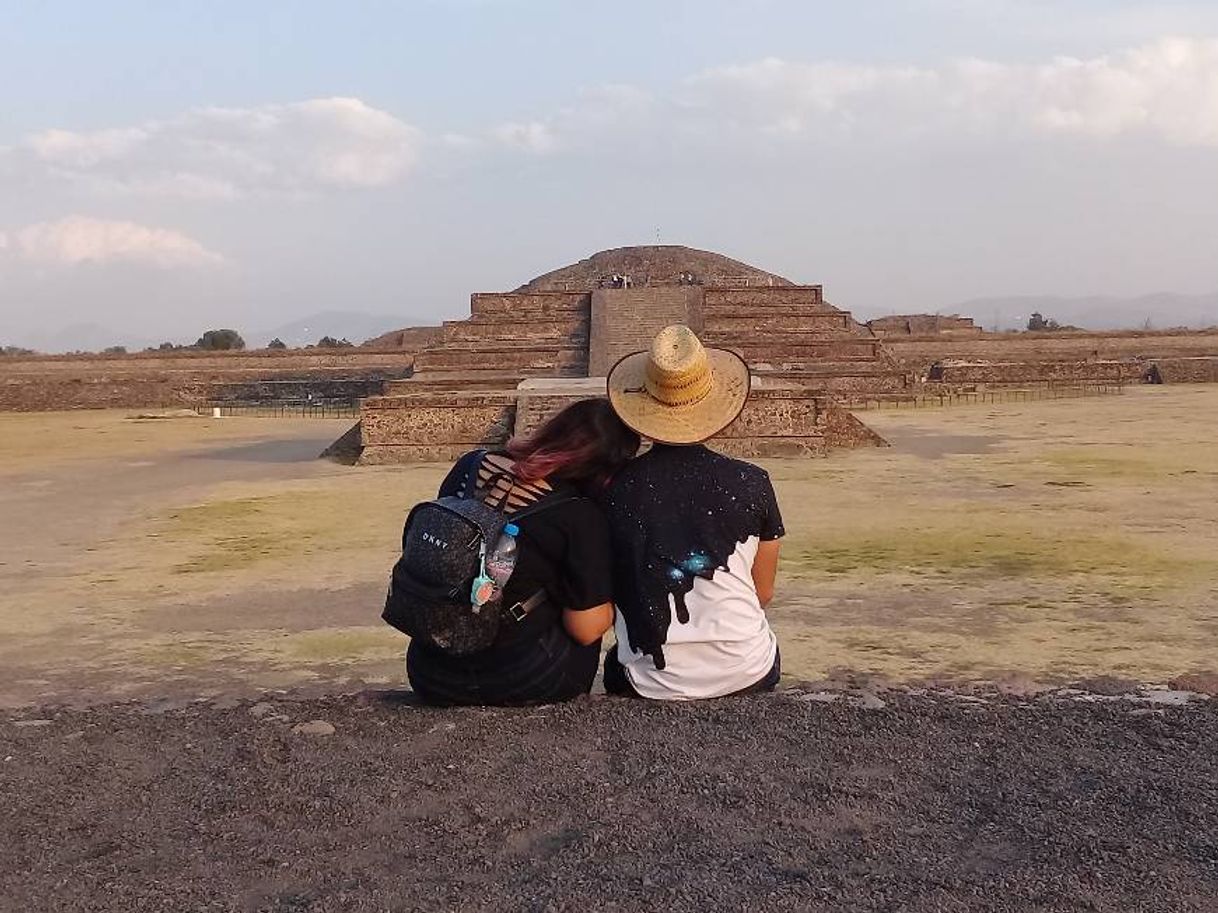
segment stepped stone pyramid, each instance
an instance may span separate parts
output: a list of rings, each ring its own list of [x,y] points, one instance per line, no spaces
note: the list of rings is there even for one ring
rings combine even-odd
[[[501,445],[512,433],[525,432],[571,400],[602,394],[605,374],[621,356],[647,347],[656,331],[674,322],[690,325],[708,345],[735,350],[748,362],[754,376],[754,391],[744,415],[713,444],[729,452],[752,456],[814,454],[835,447],[883,443],[835,401],[843,397],[901,392],[910,382],[869,329],[824,300],[821,286],[802,285],[717,254],[678,246],[648,246],[610,250],[542,276],[510,293],[473,293],[469,319],[444,323],[441,339],[416,354],[413,377],[388,383],[383,396],[366,399],[361,417],[362,463],[451,459],[473,447]]]

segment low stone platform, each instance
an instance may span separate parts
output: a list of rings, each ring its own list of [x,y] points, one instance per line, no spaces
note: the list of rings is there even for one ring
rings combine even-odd
[[[1142,381],[1149,365],[1139,358],[1121,359],[1089,359],[1070,361],[1030,362],[1003,362],[944,360],[933,365],[928,373],[927,380],[947,384],[965,384],[983,386],[1023,385],[1039,382],[1088,382],[1133,383]]]
[[[514,434],[527,434],[570,403],[605,395],[605,378],[541,378],[524,380],[514,392],[461,391],[437,391],[371,398],[365,402],[362,414],[362,465],[451,460],[474,448],[502,446]],[[755,378],[753,392],[740,418],[709,443],[714,449],[736,456],[757,458],[822,456],[836,449],[887,445],[883,439],[846,410],[808,390],[766,378]]]

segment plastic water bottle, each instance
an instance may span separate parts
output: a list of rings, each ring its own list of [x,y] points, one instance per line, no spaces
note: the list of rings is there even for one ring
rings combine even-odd
[[[513,571],[516,562],[517,550],[517,538],[520,529],[513,523],[509,523],[504,526],[500,537],[493,550],[487,557],[485,562],[486,572],[500,590],[505,586]]]

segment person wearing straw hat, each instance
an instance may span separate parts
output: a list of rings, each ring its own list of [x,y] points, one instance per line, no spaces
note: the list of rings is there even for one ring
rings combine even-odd
[[[617,644],[606,656],[604,680],[607,692],[653,699],[692,700],[774,688],[780,675],[779,647],[763,610],[772,597],[783,524],[769,475],[757,466],[719,454],[703,444],[737,420],[751,391],[748,366],[733,352],[705,347],[690,328],[676,324],[659,332],[649,350],[628,355],[616,364],[607,378],[609,402],[623,423],[653,443],[651,450],[621,468],[606,491],[605,506],[613,541]]]

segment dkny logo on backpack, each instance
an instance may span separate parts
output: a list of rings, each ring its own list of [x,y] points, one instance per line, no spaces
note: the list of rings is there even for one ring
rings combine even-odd
[[[432,534],[424,531],[421,536],[422,541],[435,546],[441,549],[446,549],[450,546],[448,542],[440,539]]]

